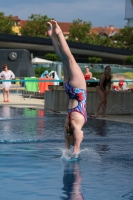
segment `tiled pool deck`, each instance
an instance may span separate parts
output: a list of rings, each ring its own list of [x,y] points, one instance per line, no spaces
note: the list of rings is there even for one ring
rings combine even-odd
[[[27,108],[31,107],[30,108],[42,109],[40,110],[44,109],[44,99],[30,98],[23,98],[21,94],[17,94],[18,93],[14,94],[10,94],[10,102],[7,103],[3,102],[3,96],[4,95],[0,94],[0,105],[7,105],[13,107],[26,108],[29,107]]]
[[[28,108],[26,107],[31,108],[42,110],[44,109],[45,100],[36,98],[25,98],[25,99],[21,96],[23,95],[17,94],[10,94],[10,102],[7,103],[3,102],[3,96],[4,95],[0,94],[0,105],[7,105],[13,107]],[[132,123],[133,125],[133,115],[109,115],[108,117],[104,118],[99,116],[97,119],[103,119],[113,121],[123,122],[128,123]],[[64,115],[64,112],[63,113]]]

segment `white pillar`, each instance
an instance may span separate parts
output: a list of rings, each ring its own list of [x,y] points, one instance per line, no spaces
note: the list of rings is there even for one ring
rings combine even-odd
[[[60,80],[61,78],[61,73],[62,65],[60,64],[56,64],[56,71],[59,78]]]

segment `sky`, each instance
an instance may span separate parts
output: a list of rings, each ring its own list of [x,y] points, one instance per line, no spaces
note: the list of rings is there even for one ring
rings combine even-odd
[[[43,16],[46,15],[50,18],[53,18],[59,22],[71,22],[74,20],[81,19],[82,21],[91,22],[93,27],[100,27],[98,26],[108,27],[113,24],[116,28],[123,28],[126,24],[127,20],[124,20],[125,16],[125,4],[126,0],[23,0],[19,2],[18,0],[0,0],[0,12],[3,12],[5,16],[11,15],[13,16],[17,16],[22,20],[27,20],[30,15],[31,17],[31,14],[39,14]]]

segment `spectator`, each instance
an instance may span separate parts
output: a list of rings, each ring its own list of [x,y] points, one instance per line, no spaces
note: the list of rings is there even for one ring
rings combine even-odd
[[[124,80],[122,78],[119,83],[119,90],[123,90],[124,82]]]
[[[85,80],[88,80],[92,78],[92,73],[88,70],[90,70],[88,66],[86,66],[85,69],[85,73],[84,74]]]
[[[40,78],[49,78],[49,75],[47,74],[49,74],[48,71],[49,70],[45,70],[41,76]]]
[[[56,71],[52,71],[49,73],[49,77],[52,78],[57,81],[58,79],[59,81],[59,76],[58,76]],[[54,85],[59,85],[59,82],[54,82]]]
[[[111,73],[110,75],[111,70],[110,66],[106,66],[105,69],[104,75],[103,73],[101,76],[100,81],[97,87],[96,88],[98,94],[100,98],[100,101],[97,106],[95,114],[95,117],[98,117],[98,114],[99,110],[103,104],[103,109],[102,116],[105,117],[106,117],[106,113],[107,99],[109,93],[111,88]],[[108,90],[107,88],[108,85]]]
[[[11,80],[15,78],[15,77],[14,73],[10,70],[9,70],[7,65],[5,63],[3,66],[3,70],[0,74],[0,78],[3,80]],[[2,82],[3,92],[3,96],[4,102],[9,102],[9,93],[11,85],[11,82],[9,81],[5,82],[5,81]]]

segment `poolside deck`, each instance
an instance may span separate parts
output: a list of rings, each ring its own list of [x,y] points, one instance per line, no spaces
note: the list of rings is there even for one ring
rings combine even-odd
[[[10,92],[10,102],[3,102],[3,95],[4,94],[0,93],[0,105],[3,105],[1,106],[5,105],[5,106],[7,105],[12,107],[27,108],[43,109],[44,109],[44,99],[34,98],[23,98],[22,94],[20,93],[16,93],[18,92],[11,94]]]
[[[100,116],[96,119],[103,120],[115,121],[118,122],[129,123],[133,124],[133,115],[110,115],[107,117],[102,117]]]

